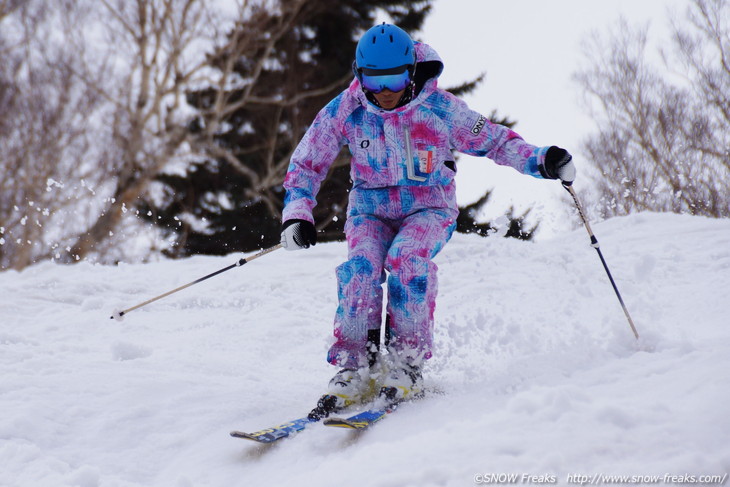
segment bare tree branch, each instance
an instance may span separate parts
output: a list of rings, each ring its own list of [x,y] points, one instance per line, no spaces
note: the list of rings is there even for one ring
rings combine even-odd
[[[674,23],[674,51],[662,54],[670,72],[683,74],[686,84],[665,77],[646,60],[647,41],[646,29],[633,29],[623,20],[607,39],[596,37],[588,44],[592,65],[575,76],[593,104],[592,109],[600,131],[586,140],[585,147],[595,164],[594,179],[604,205],[606,215],[625,214],[633,210],[684,212],[719,217],[730,217],[730,156],[729,113],[730,72],[724,68],[730,36],[729,20],[724,2],[715,0],[694,0],[687,21]]]

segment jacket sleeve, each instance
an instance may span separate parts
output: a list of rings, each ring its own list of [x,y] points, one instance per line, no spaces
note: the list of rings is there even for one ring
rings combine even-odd
[[[538,178],[543,178],[539,169],[544,163],[545,155],[549,147],[539,147],[526,143],[520,135],[505,126],[493,123],[479,113],[470,109],[464,101],[453,95],[446,93],[450,107],[448,112],[452,118],[450,125],[451,129],[450,141],[454,149],[469,155],[487,157],[491,159],[499,165],[510,166],[522,173]]]
[[[313,210],[317,203],[316,197],[322,183],[326,177],[329,169],[345,142],[340,123],[337,122],[337,111],[341,97],[337,97],[320,111],[293,153],[283,185],[286,192],[282,217],[282,222],[293,219],[302,219],[314,223]]]

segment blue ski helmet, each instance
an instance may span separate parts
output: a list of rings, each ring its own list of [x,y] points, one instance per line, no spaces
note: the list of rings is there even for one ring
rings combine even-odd
[[[355,70],[371,69],[376,70],[388,70],[404,66],[414,67],[416,61],[413,41],[405,31],[394,25],[384,23],[373,27],[366,31],[357,44],[355,60]]]

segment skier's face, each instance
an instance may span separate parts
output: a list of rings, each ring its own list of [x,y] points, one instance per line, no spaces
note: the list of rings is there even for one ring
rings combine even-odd
[[[379,104],[383,109],[390,110],[396,107],[404,93],[406,89],[403,89],[397,92],[395,92],[385,89],[379,93],[374,93],[373,95]]]

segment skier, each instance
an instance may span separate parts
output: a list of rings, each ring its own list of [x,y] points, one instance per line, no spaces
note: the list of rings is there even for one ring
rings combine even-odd
[[[334,342],[328,352],[328,361],[341,369],[330,382],[324,414],[360,401],[375,390],[393,401],[408,400],[423,392],[422,364],[432,356],[433,321],[437,288],[437,267],[432,260],[449,240],[455,228],[458,213],[454,179],[456,168],[452,151],[489,158],[533,177],[573,182],[576,172],[570,153],[556,146],[538,147],[526,143],[515,131],[493,123],[455,96],[436,85],[444,63],[429,45],[413,41],[408,34],[397,26],[384,23],[367,30],[357,44],[351,84],[320,111],[293,154],[284,183],[286,191],[281,240],[287,250],[304,249],[316,244],[317,236],[312,213],[320,186],[342,146],[347,144],[351,153],[351,187],[345,229],[349,259],[336,268],[339,302],[334,321]],[[388,368],[383,369],[374,352],[379,348],[383,300],[383,285],[387,280]]]

